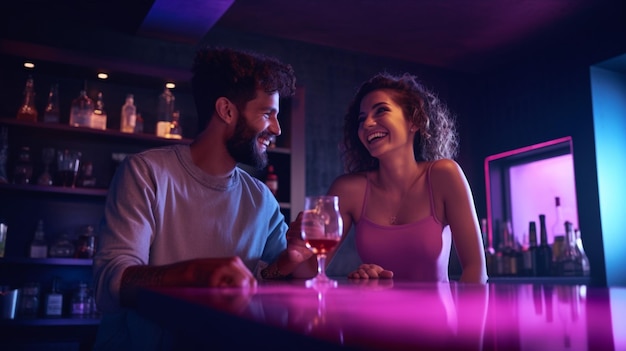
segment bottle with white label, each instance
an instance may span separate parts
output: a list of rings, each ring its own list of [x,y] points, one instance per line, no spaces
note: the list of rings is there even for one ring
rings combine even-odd
[[[60,290],[60,282],[59,278],[55,278],[52,284],[52,288],[50,292],[46,297],[45,308],[45,312],[46,316],[54,316],[58,317],[62,316],[63,312],[63,295]]]
[[[43,229],[43,221],[39,220],[35,234],[30,246],[29,258],[47,258],[48,246],[45,237],[45,233]]]
[[[129,93],[126,97],[125,103],[122,107],[121,112],[121,124],[120,128],[121,132],[128,133],[134,133],[135,129],[137,117],[136,112],[136,107],[134,104],[134,95]]]

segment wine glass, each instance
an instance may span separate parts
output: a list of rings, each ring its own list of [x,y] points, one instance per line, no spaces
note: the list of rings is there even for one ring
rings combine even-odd
[[[325,272],[325,262],[327,255],[338,244],[343,232],[343,223],[342,218],[339,212],[338,204],[339,200],[337,196],[309,196],[305,198],[305,207],[303,213],[301,225],[301,235],[307,246],[317,257],[318,265],[318,272],[316,276],[306,282],[307,287],[323,284],[336,286],[337,282],[329,278]]]

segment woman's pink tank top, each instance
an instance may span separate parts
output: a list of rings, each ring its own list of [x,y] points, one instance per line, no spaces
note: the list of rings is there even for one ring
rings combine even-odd
[[[431,213],[428,217],[413,223],[398,225],[385,226],[374,223],[364,216],[370,188],[369,178],[367,181],[361,217],[355,228],[356,244],[359,255],[363,263],[377,264],[385,269],[393,271],[395,280],[427,281],[448,282],[448,268],[451,243],[451,235],[449,230],[444,230],[443,225],[435,216],[434,203],[430,178],[432,162],[427,171],[427,184],[429,191]]]

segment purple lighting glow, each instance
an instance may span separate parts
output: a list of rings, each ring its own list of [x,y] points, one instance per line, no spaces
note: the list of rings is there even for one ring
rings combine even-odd
[[[523,244],[525,236],[528,232],[529,221],[535,221],[539,230],[539,214],[545,214],[548,237],[548,242],[552,244],[555,233],[564,233],[564,223],[557,223],[555,205],[555,196],[560,198],[563,216],[562,221],[569,221],[574,224],[574,228],[578,228],[578,216],[574,172],[572,138],[565,137],[497,154],[485,158],[485,176],[487,195],[487,212],[490,225],[488,229],[490,238],[497,239],[500,230],[495,224],[510,220],[513,227],[513,232],[517,240]]]

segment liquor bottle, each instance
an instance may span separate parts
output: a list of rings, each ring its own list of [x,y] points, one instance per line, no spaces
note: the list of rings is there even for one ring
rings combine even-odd
[[[174,110],[174,106],[175,98],[171,91],[166,87],[163,92],[159,97],[157,109],[157,116],[156,135],[160,137],[165,137],[170,128],[171,123]]]
[[[26,81],[24,92],[24,98],[23,103],[19,109],[17,115],[17,119],[25,121],[37,122],[38,113],[35,106],[35,100],[34,81],[32,77],[33,76],[29,76]]]
[[[48,101],[44,113],[43,122],[50,123],[58,123],[60,119],[60,111],[59,102],[58,85],[54,83],[51,87],[48,97]]]
[[[582,275],[584,276],[588,276],[590,272],[590,265],[589,260],[586,254],[584,249],[580,230],[576,229],[575,231],[574,229],[574,235],[575,245],[581,260]]]
[[[39,283],[33,282],[27,282],[20,290],[19,316],[28,317],[34,317],[38,315],[39,311],[40,291],[40,287]]]
[[[537,259],[536,257],[538,248],[537,241],[537,230],[535,221],[530,221],[529,225],[528,246],[529,244],[528,250],[524,251],[524,266],[526,275],[531,276],[536,276],[538,275],[536,263]]]
[[[533,276],[532,271],[532,263],[530,247],[529,238],[528,233],[524,233],[523,238],[520,249],[520,255],[521,257],[519,263],[520,265],[519,270],[521,276]]]
[[[80,282],[77,289],[72,298],[71,309],[71,313],[74,315],[78,315],[83,316],[91,314],[91,295],[88,288],[87,284],[83,282]]]
[[[563,213],[563,209],[561,205],[561,201],[560,197],[555,197],[554,202],[555,200],[555,207],[554,218],[552,222],[551,233],[553,241],[556,236],[562,235],[564,238],[565,234],[564,229],[564,225],[565,221]]]
[[[45,237],[45,233],[43,229],[43,220],[39,220],[38,223],[37,228],[35,232],[34,237],[30,245],[29,256],[31,258],[46,258],[48,251],[48,246]]]
[[[495,250],[493,246],[493,242],[491,237],[488,232],[488,223],[486,218],[482,218],[480,222],[481,224],[481,232],[483,239],[483,243],[484,247],[485,255],[487,270],[488,275],[495,275],[496,273],[494,263],[495,265]]]
[[[107,118],[107,114],[104,108],[103,96],[102,92],[99,92],[96,100],[95,107],[91,115],[90,120],[90,127],[95,129],[106,130]]]
[[[21,147],[14,167],[13,178],[13,184],[30,184],[32,180],[33,172],[33,164],[31,158],[30,147],[26,146]]]
[[[75,254],[74,258],[93,258],[95,253],[96,245],[96,236],[95,231],[93,226],[88,225],[83,227],[82,228],[77,241]]]
[[[275,172],[274,167],[273,165],[268,165],[267,169],[267,173],[265,179],[265,183],[268,187],[274,196],[278,195],[277,194],[279,182],[278,184],[278,177]]]
[[[90,127],[90,119],[92,114],[94,110],[94,105],[93,101],[87,95],[85,90],[81,90],[78,97],[72,101],[70,112],[70,118],[69,125],[77,127]]]
[[[540,230],[540,242],[539,246],[536,251],[537,252],[536,259],[536,267],[538,276],[548,276],[551,274],[552,252],[551,248],[548,243],[547,235],[546,218],[544,214],[539,214]]]
[[[565,235],[556,235],[554,239],[552,246],[552,256],[551,275],[556,276],[562,276],[561,257],[565,243]]]
[[[80,167],[80,172],[78,178],[76,182],[76,186],[81,187],[96,187],[96,178],[93,174],[93,162],[89,161],[85,161],[87,162],[82,163]]]
[[[134,133],[136,125],[137,120],[136,107],[134,104],[134,94],[127,94],[125,102],[121,110],[121,119],[120,128],[121,132],[128,133]]]
[[[582,260],[576,247],[573,226],[572,222],[566,221],[565,224],[565,240],[561,249],[561,253],[558,260],[562,276],[582,276],[583,274]]]
[[[503,232],[504,245],[502,255],[503,253],[504,265],[504,274],[508,276],[516,276],[520,274],[520,266],[518,262],[520,261],[520,253],[512,230],[512,226],[511,221],[507,220],[504,225]]]
[[[140,113],[137,113],[136,116],[136,122],[134,130],[134,133],[138,133],[139,134],[143,133],[144,129],[144,120]]]
[[[60,317],[63,313],[63,295],[60,290],[60,278],[54,278],[52,285],[51,291],[47,294],[46,298],[45,307],[45,312],[46,316],[55,316]]]
[[[171,119],[169,130],[165,133],[165,138],[176,139],[182,139],[182,128],[180,125],[180,112],[175,110],[172,114],[172,121]]]
[[[63,233],[50,245],[49,252],[49,257],[60,258],[68,258],[73,257],[75,252],[75,247],[71,240],[70,242],[69,236],[67,233]]]
[[[493,233],[498,233],[498,243],[497,248],[495,254],[493,258],[494,262],[493,263],[493,271],[495,276],[501,276],[505,274],[505,267],[503,254],[503,250],[505,246],[504,239],[500,230],[501,225],[500,224],[500,220],[496,220],[495,226],[492,230]]]

